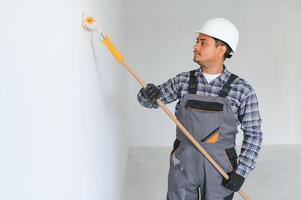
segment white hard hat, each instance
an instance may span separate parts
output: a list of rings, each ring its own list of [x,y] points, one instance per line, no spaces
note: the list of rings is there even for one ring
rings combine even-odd
[[[229,20],[222,18],[215,18],[207,21],[197,33],[202,33],[218,39],[221,40],[229,45],[235,54],[239,38],[239,33],[237,29]]]

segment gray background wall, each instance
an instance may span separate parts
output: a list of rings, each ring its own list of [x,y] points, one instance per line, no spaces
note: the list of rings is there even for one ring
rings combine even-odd
[[[171,0],[162,1],[156,0],[149,1],[145,0],[127,0],[126,5],[126,29],[128,45],[127,54],[128,62],[135,67],[147,82],[161,83],[181,72],[199,67],[192,60],[192,49],[197,35],[192,32],[198,30],[207,19],[218,17],[225,17],[232,21],[238,28],[240,32],[240,41],[237,54],[230,60],[226,62],[228,69],[246,79],[256,89],[259,100],[259,105],[263,122],[264,144],[287,144],[300,143],[299,123],[301,122],[300,114],[300,107],[298,103],[298,96],[300,99],[300,80],[298,76],[300,69],[301,42],[299,38],[301,31],[301,15],[299,11],[301,7],[301,2],[296,0],[282,1],[273,1],[269,0],[259,1],[237,1],[233,0],[227,1],[215,0],[205,1],[193,0],[189,1]],[[130,88],[128,95],[128,108],[132,111],[129,115],[130,145],[135,146],[170,146],[175,135],[175,126],[162,111],[145,109],[136,102],[136,95],[140,88],[133,79],[129,78]],[[168,108],[174,110],[175,103],[171,103]],[[240,133],[238,140],[243,139]]]

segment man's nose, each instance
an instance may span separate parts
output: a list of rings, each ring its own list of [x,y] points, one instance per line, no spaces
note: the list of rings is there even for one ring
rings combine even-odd
[[[193,49],[194,51],[198,51],[199,49],[197,44],[196,43],[193,47]]]
[[[197,50],[196,45],[196,44],[193,46],[193,50],[196,51]]]
[[[195,45],[193,47],[194,50],[199,50],[199,46],[198,43],[195,43]]]

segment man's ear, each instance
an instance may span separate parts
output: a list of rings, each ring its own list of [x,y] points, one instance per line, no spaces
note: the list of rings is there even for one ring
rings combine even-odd
[[[225,45],[221,45],[219,46],[218,47],[218,51],[221,56],[224,56],[225,52],[226,54],[227,49]]]

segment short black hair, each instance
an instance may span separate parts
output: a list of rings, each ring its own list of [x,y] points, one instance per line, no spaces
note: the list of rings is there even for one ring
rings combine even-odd
[[[230,46],[225,42],[219,39],[213,37],[213,39],[214,39],[216,43],[216,47],[223,45],[226,46],[226,51],[224,55],[224,59],[229,58],[233,57],[232,56],[231,51],[232,53],[232,50]]]

